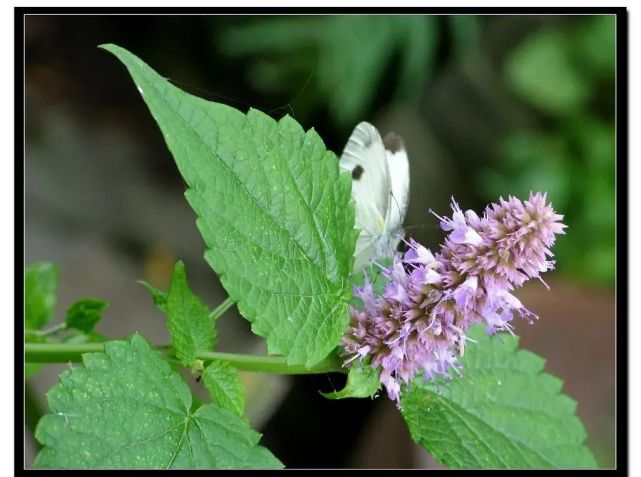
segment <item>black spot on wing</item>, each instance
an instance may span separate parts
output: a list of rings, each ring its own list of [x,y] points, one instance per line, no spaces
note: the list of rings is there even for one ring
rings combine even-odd
[[[361,177],[364,171],[364,170],[361,165],[357,165],[352,171],[351,174],[353,179],[355,180],[359,180]]]
[[[401,136],[394,132],[390,132],[384,137],[383,142],[385,149],[393,153],[395,153],[405,148],[404,146],[404,142]]]

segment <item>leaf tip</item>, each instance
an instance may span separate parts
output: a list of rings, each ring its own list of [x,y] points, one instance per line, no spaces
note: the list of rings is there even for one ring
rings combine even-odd
[[[184,260],[180,259],[175,263],[174,270],[184,270],[185,266],[183,261]]]
[[[132,62],[142,63],[140,59],[126,49],[122,47],[112,43],[105,43],[97,46],[97,48],[104,50],[109,52],[118,58],[128,69],[133,63]]]
[[[137,331],[131,336],[130,342],[131,344],[134,348],[150,349],[150,347],[148,343],[142,335]],[[113,342],[109,342],[105,344],[105,348],[107,348],[107,345],[112,343]]]
[[[115,53],[118,49],[122,49],[120,47],[112,43],[104,43],[98,45],[97,48],[105,50],[115,54]]]

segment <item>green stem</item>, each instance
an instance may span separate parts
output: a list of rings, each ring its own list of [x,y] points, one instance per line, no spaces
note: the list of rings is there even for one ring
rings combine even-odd
[[[217,360],[229,363],[233,367],[239,370],[280,374],[322,374],[330,372],[345,372],[339,359],[333,354],[310,368],[299,365],[288,365],[284,357],[252,355],[216,352],[201,352],[195,357],[206,363]],[[25,362],[32,363],[57,363],[80,362],[83,354],[87,353],[104,351],[104,343],[86,343],[80,344],[58,343],[25,343]],[[157,347],[170,361],[175,362],[175,352],[170,346]]]
[[[235,302],[232,298],[228,297],[210,313],[210,317],[214,320],[216,320],[226,312],[229,308],[233,306]]]
[[[62,322],[47,329],[41,330],[28,330],[32,333],[37,336],[49,336],[54,335],[58,333],[67,329],[67,325],[66,322]]]

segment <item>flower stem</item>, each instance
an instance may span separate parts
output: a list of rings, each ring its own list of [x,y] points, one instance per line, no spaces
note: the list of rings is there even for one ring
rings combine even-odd
[[[234,300],[230,297],[228,297],[210,313],[210,317],[215,321],[227,311],[230,307],[234,305]]]
[[[288,365],[285,358],[280,356],[268,356],[215,352],[202,352],[197,354],[197,358],[206,363],[218,360],[229,363],[234,368],[244,371],[260,372],[280,374],[322,374],[330,372],[345,372],[340,360],[332,354],[320,362],[310,368],[299,365]],[[58,343],[25,343],[25,362],[34,363],[57,363],[82,362],[82,355],[87,353],[104,351],[104,343],[88,343],[80,344]],[[176,361],[173,348],[168,345],[156,348],[170,361]]]

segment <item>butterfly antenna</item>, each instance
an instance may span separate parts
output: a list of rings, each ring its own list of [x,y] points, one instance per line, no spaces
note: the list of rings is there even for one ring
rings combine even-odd
[[[390,191],[390,194],[396,205],[399,213],[399,217],[403,215],[402,214],[401,210],[400,205],[394,195],[392,191]]]
[[[260,109],[256,106],[251,104],[237,99],[213,92],[209,90],[202,88],[186,83],[175,80],[169,77],[164,77],[164,79],[176,85],[185,87],[186,88],[204,93],[212,97],[220,98],[225,100],[231,102],[245,106],[251,108]]]
[[[292,104],[296,101],[306,88],[310,81],[313,76],[313,70],[307,78],[307,79],[302,87],[296,95],[286,105],[272,109],[269,113],[288,108],[291,112],[293,117],[295,118],[295,113]]]
[[[421,228],[426,228],[428,227],[427,224],[419,224],[415,225],[411,225],[403,228],[406,230],[411,230]]]
[[[277,107],[268,111],[268,112],[271,116],[272,113],[286,109],[290,112],[292,117],[295,118],[295,112],[291,103],[287,103],[286,105]]]

